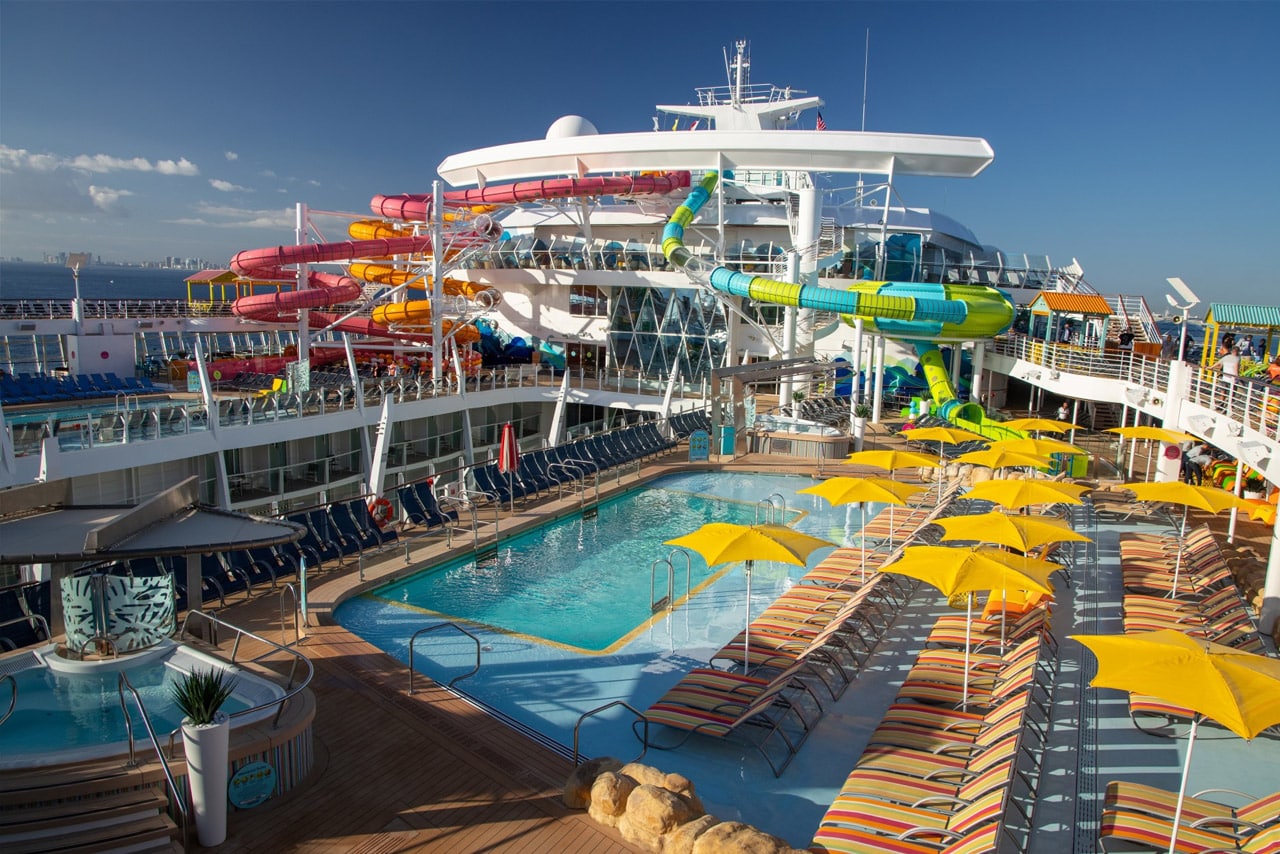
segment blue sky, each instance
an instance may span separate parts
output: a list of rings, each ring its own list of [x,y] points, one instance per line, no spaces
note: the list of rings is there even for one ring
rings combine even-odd
[[[743,37],[751,42],[754,82],[790,85],[822,97],[828,127],[856,131],[861,121],[865,33],[871,41],[867,130],[984,136],[997,152],[994,164],[974,180],[917,179],[899,184],[906,201],[951,215],[1003,250],[1079,259],[1099,290],[1147,293],[1162,308],[1165,276],[1180,275],[1207,300],[1278,303],[1277,232],[1280,227],[1280,50],[1280,3],[673,2],[359,3],[89,2],[0,0],[0,255],[39,258],[45,251],[88,251],[110,260],[142,260],[172,255],[227,259],[238,250],[291,241],[294,202],[320,209],[363,212],[374,193],[428,192],[439,161],[452,152],[542,136],[557,116],[581,113],[605,132],[648,130],[655,103],[687,103],[695,86],[723,83],[722,48]]]

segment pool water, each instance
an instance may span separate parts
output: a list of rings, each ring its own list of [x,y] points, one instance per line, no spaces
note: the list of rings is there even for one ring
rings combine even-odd
[[[71,754],[78,758],[123,752],[127,734],[118,692],[118,674],[122,669],[139,694],[158,737],[163,740],[181,724],[182,715],[172,700],[171,687],[185,671],[196,665],[204,669],[212,665],[202,658],[193,658],[191,652],[166,645],[152,652],[144,653],[123,666],[103,666],[66,673],[43,664],[13,672],[18,690],[16,707],[11,717],[0,727],[0,767],[19,767],[66,761]],[[221,708],[229,714],[248,709],[265,698],[250,674],[236,673],[237,689]],[[135,741],[145,743],[147,737],[135,703],[130,697],[126,703],[133,725]],[[9,691],[0,689],[6,703]]]
[[[769,508],[758,508],[756,502],[694,492],[676,482],[634,491],[602,503],[597,517],[565,519],[504,541],[496,556],[456,562],[368,594],[391,605],[425,611],[590,652],[605,651],[651,620],[653,601],[666,595],[669,569],[653,564],[669,557],[674,548],[662,544],[710,522],[749,524],[764,520]],[[688,567],[683,556],[673,560],[676,601],[685,596],[687,580],[695,588],[727,567],[708,568],[698,557]],[[792,511],[773,515],[778,522],[790,521],[800,514]]]

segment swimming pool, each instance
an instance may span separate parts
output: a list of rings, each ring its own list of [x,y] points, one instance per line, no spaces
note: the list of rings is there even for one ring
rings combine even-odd
[[[180,675],[196,668],[218,667],[229,670],[236,679],[235,691],[222,709],[229,714],[258,706],[284,695],[284,691],[273,683],[196,651],[167,640],[151,650],[111,661],[84,663],[58,658],[50,645],[22,657],[20,668],[11,671],[19,687],[14,713],[0,728],[0,769],[27,768],[127,753],[127,736],[118,694],[118,674],[122,669],[138,691],[158,736],[163,739],[181,724],[181,715],[171,699],[170,687]],[[135,741],[147,739],[134,702],[127,703],[134,726]],[[5,660],[12,668],[19,659]],[[275,712],[267,708],[264,717]]]
[[[650,615],[650,569],[654,556],[665,557],[672,549],[661,541],[697,529],[704,519],[698,512],[732,512],[728,507],[709,511],[701,503],[736,505],[750,509],[745,521],[753,521],[755,503],[773,494],[783,496],[794,527],[841,545],[855,544],[862,515],[858,506],[832,508],[816,496],[795,494],[815,481],[808,477],[743,473],[698,472],[667,476],[646,485],[662,493],[671,527],[638,530],[622,538],[609,535],[616,518],[627,514],[628,503],[593,519],[565,522],[557,559],[542,572],[549,591],[579,558],[591,565],[596,538],[611,546],[608,568],[588,576],[592,585],[617,576],[638,576],[641,617],[618,618],[610,611],[623,608],[608,598],[571,618],[557,613],[550,622],[614,622],[606,635],[625,634],[601,651],[584,652],[581,646],[551,640],[543,629],[500,630],[477,623],[463,623],[483,644],[479,673],[456,684],[457,689],[506,719],[565,750],[572,748],[575,726],[581,714],[618,700],[645,709],[692,668],[702,666],[744,627],[747,587],[739,564],[708,571],[699,557],[693,557],[694,595],[683,602],[684,562],[677,562],[677,608]],[[694,738],[677,750],[648,753],[644,761],[695,780],[702,800],[719,818],[743,820],[804,846],[848,768],[847,764],[818,769],[829,761],[820,752],[803,752],[782,779],[776,779],[754,749],[739,742]],[[442,623],[462,608],[447,601],[412,601],[419,584],[436,571],[345,601],[334,615],[340,624],[407,664],[410,636],[425,627]],[[442,684],[468,672],[475,664],[475,646],[468,638],[446,630],[423,636],[414,645],[414,667]],[[588,720],[581,729],[580,749],[585,756],[611,755],[628,761],[640,753],[626,710],[617,708]],[[758,564],[753,575],[751,608],[757,614],[807,570],[797,566]],[[556,594],[523,598],[524,619],[560,609]],[[574,586],[560,589],[559,598],[585,602],[589,594]],[[851,724],[849,716],[828,715],[823,722],[832,729]],[[496,563],[485,578],[498,585],[503,567]],[[676,501],[695,496],[688,518]],[[814,565],[828,552],[819,550],[810,561]],[[439,577],[441,591],[454,582]],[[867,519],[880,508],[867,507]],[[504,541],[499,556],[512,544]]]
[[[729,568],[708,568],[702,560],[675,559],[672,569],[653,564],[667,559],[674,549],[662,543],[711,522],[746,524],[767,520],[768,508],[758,506],[756,501],[699,492],[705,483],[663,482],[601,502],[596,517],[570,517],[503,541],[496,553],[479,560],[466,558],[370,593],[387,604],[520,635],[587,653],[607,652],[653,619],[652,601],[666,594],[668,575],[674,569],[676,603],[687,594],[686,583],[695,589]],[[774,521],[792,522],[802,513],[778,508]]]

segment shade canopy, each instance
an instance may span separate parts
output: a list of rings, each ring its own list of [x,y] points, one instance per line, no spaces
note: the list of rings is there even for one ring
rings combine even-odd
[[[1163,481],[1159,482],[1126,484],[1123,488],[1133,492],[1139,501],[1150,502],[1165,502],[1198,509],[1214,514],[1233,508],[1248,511],[1253,507],[1248,501],[1220,488],[1190,484],[1180,481]]]
[[[947,598],[990,589],[1018,589],[1050,594],[1054,591],[1048,576],[1063,567],[1056,563],[1017,555],[998,549],[982,546],[963,548],[940,546],[913,546],[904,550],[900,559],[880,568],[881,572],[907,575],[934,586]]]
[[[985,437],[967,430],[948,426],[931,426],[902,431],[898,434],[909,440],[922,441],[936,441],[942,443],[957,444],[972,441],[988,441]]]
[[[1196,437],[1184,432],[1160,427],[1144,425],[1135,425],[1123,427],[1109,428],[1105,431],[1115,433],[1125,438],[1153,440],[1174,444],[1191,441],[1199,441]]]
[[[875,449],[855,452],[842,461],[843,464],[860,464],[891,471],[906,468],[937,468],[941,466],[937,457],[917,452],[894,449]]]
[[[1049,460],[1043,455],[1026,453],[1000,449],[989,448],[979,451],[975,451],[963,454],[954,460],[959,463],[965,463],[994,469],[998,468],[1019,467],[1039,468],[1049,465]]]
[[[1054,454],[1075,454],[1088,455],[1087,451],[1075,445],[1055,439],[1031,438],[1023,438],[993,442],[990,446],[990,450],[1005,450],[1017,453],[1024,453],[1039,456],[1046,456]]]
[[[1060,433],[1079,428],[1076,424],[1064,421],[1039,417],[1029,417],[1001,422],[1000,426],[1015,430],[1049,432]]]
[[[903,483],[883,478],[870,477],[860,478],[840,476],[831,478],[797,491],[798,494],[813,494],[825,499],[833,506],[868,502],[889,504],[902,506],[914,495],[927,489],[924,485]]]
[[[1243,738],[1250,739],[1268,727],[1280,724],[1280,661],[1193,637],[1172,629],[1121,635],[1077,635],[1072,637],[1090,649],[1098,660],[1098,673],[1090,684],[1094,687],[1112,688],[1152,696],[1210,718]]]
[[[709,566],[744,561],[775,561],[804,566],[811,552],[825,548],[836,548],[837,544],[793,529],[783,525],[771,524],[744,525],[713,522],[705,524],[698,530],[665,542],[665,544],[686,548],[702,556]]]
[[[1011,515],[997,511],[983,514],[938,518],[931,523],[944,529],[943,541],[962,540],[998,544],[1024,551],[1049,543],[1070,541],[1087,542],[1092,541],[1089,537],[1075,531],[1063,520],[1050,517],[1036,516]]]
[[[1079,496],[1091,488],[1086,486],[1058,481],[1018,479],[1014,480],[994,480],[978,483],[965,494],[964,498],[988,500],[1010,509],[1018,509],[1031,505],[1064,503],[1083,504]]]

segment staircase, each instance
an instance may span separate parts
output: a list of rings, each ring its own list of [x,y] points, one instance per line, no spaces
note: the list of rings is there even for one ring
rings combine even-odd
[[[1120,426],[1122,411],[1120,405],[1112,403],[1093,402],[1088,406],[1092,411],[1091,422],[1087,422],[1093,431],[1101,431]]]
[[[167,812],[169,801],[164,792],[163,776],[157,771],[153,781],[139,769],[124,768],[118,762],[96,768],[90,775],[57,769],[0,773],[0,850],[7,854],[33,854],[51,852],[182,852],[179,829]]]

